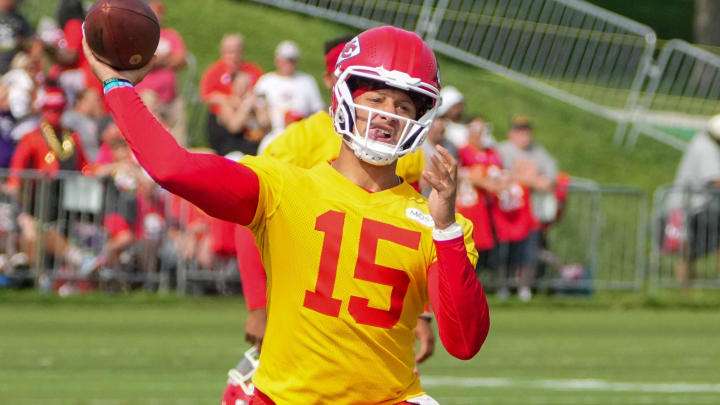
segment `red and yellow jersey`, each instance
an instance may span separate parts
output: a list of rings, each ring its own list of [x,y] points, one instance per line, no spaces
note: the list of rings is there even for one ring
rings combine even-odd
[[[303,120],[290,124],[280,136],[271,142],[263,153],[263,156],[270,156],[303,168],[310,168],[320,163],[331,161],[337,158],[341,147],[342,140],[340,136],[335,133],[332,120],[329,114],[324,111],[320,111]],[[417,183],[420,179],[425,164],[423,152],[419,149],[414,152],[400,158],[397,164],[396,173],[410,184]]]
[[[253,379],[255,385],[278,405],[321,404],[394,404],[423,393],[418,377],[414,374],[413,329],[428,300],[427,270],[437,259],[427,201],[406,182],[387,190],[371,193],[354,184],[325,162],[310,169],[300,169],[271,158],[245,157],[242,163],[253,170],[259,178],[259,197],[255,216],[249,227],[254,233],[267,272],[268,284],[268,322],[259,368]],[[466,246],[473,265],[477,258],[472,239],[472,225],[458,214],[457,219],[463,226]],[[315,384],[322,384],[322,390],[307,389]]]

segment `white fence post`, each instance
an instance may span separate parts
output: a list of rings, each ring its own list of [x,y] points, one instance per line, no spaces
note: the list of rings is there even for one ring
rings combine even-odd
[[[653,74],[638,109],[635,113],[634,124],[628,140],[629,146],[633,147],[641,133],[679,149],[683,149],[691,136],[696,132],[703,129],[707,120],[714,114],[720,113],[720,58],[716,55],[693,46],[681,40],[672,40],[665,45],[658,59],[657,69]]]

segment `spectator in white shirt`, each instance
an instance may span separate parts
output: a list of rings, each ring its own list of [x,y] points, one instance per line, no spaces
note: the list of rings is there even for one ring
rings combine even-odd
[[[299,49],[293,41],[283,41],[276,47],[274,63],[277,70],[264,74],[255,85],[255,93],[260,100],[264,100],[267,104],[272,130],[271,134],[264,138],[260,148],[267,144],[290,123],[306,117],[324,108],[325,106],[320,94],[316,81],[313,77],[305,73],[297,71],[297,65],[300,54]]]
[[[720,114],[712,117],[708,122],[705,129],[694,136],[688,145],[678,167],[673,189],[666,203],[667,217],[664,232],[663,250],[672,253],[678,253],[681,257],[676,266],[676,277],[678,282],[687,289],[691,287],[695,274],[696,261],[710,255],[717,255],[720,244]]]

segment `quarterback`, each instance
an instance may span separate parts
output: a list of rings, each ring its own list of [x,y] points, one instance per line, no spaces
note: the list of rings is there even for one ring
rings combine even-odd
[[[335,131],[332,118],[327,111],[320,111],[307,118],[290,124],[283,133],[273,139],[261,154],[308,169],[318,164],[334,161],[341,149],[342,139]],[[249,313],[246,325],[245,340],[261,349],[266,323],[266,275],[254,237],[249,229],[238,225],[235,237],[238,267],[242,280],[242,287]],[[396,167],[396,174],[417,189],[424,166],[423,152],[419,149],[399,158]],[[346,43],[354,37],[349,36],[332,39],[325,43],[325,71],[323,75],[323,82],[330,91],[337,80],[334,74],[337,60]],[[431,325],[431,314],[425,313],[419,317],[415,333],[421,345],[415,359],[418,364],[430,357],[434,350],[434,336]]]
[[[336,131],[344,140],[336,161],[304,170],[267,157],[246,157],[239,164],[217,155],[191,153],[180,146],[145,108],[131,84],[142,80],[149,68],[119,72],[95,59],[85,43],[85,51],[94,72],[104,84],[105,98],[113,115],[140,163],[160,185],[220,219],[248,226],[254,234],[267,272],[267,327],[259,367],[253,378],[256,390],[250,404],[436,404],[424,392],[414,371],[413,329],[428,300],[435,313],[441,341],[448,352],[459,359],[471,359],[479,350],[489,331],[489,312],[484,292],[474,272],[475,253],[470,222],[454,213],[457,163],[442,147],[432,157],[434,167],[422,176],[434,189],[426,200],[396,174],[396,160],[419,147],[439,105],[439,83],[436,57],[417,34],[387,26],[367,30],[347,43],[338,59],[331,114]]]

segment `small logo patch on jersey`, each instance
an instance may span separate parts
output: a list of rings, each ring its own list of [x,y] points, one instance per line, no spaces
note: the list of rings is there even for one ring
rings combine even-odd
[[[338,57],[336,64],[337,65],[346,60],[359,55],[361,50],[359,41],[358,37],[355,37],[344,46],[342,53]]]
[[[419,223],[422,225],[430,227],[434,227],[434,221],[430,215],[424,213],[416,208],[406,208],[406,216],[410,219]]]

